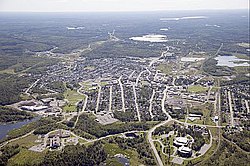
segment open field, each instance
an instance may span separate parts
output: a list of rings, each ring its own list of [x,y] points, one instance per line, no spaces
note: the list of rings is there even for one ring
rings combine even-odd
[[[122,154],[127,156],[130,160],[130,165],[133,166],[137,166],[142,164],[143,163],[139,160],[139,156],[138,154],[135,150],[129,149],[124,150],[120,148],[119,147],[117,144],[111,143],[105,143],[104,148],[107,153],[111,156],[114,156],[116,154]],[[112,159],[108,159],[108,162],[117,163]]]
[[[38,164],[43,161],[43,157],[44,158],[46,153],[44,152],[40,153],[42,152],[34,152],[29,150],[25,148],[21,148],[20,152],[9,160],[8,164],[9,166],[20,165],[34,165]]]
[[[67,89],[65,93],[64,94],[65,98],[68,102],[66,106],[63,107],[63,110],[67,112],[72,112],[76,111],[76,106],[77,102],[78,102],[85,99],[85,96],[84,96],[80,94],[75,90],[73,90]]]
[[[206,87],[204,87],[200,85],[191,85],[193,86],[189,86],[188,89],[189,92],[198,93],[205,92],[209,89]]]

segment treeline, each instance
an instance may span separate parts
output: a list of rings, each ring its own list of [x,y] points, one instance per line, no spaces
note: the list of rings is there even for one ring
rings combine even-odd
[[[19,145],[12,145],[10,146],[4,146],[4,147],[0,149],[0,166],[6,166],[9,159],[13,156],[19,153],[20,151]]]
[[[217,61],[215,59],[211,58],[209,59],[203,63],[203,71],[204,71],[209,74],[215,76],[229,76],[233,74],[234,73],[233,69],[229,68],[231,67],[221,66],[217,66],[216,63],[217,65]]]
[[[21,111],[17,109],[9,107],[4,106],[0,106],[0,123],[5,123],[17,121],[22,121],[28,119],[32,119],[34,116],[30,113],[25,111]]]
[[[149,47],[147,44],[141,43],[134,44],[133,42],[120,41],[122,42],[107,42],[95,49],[89,52],[84,55],[85,56],[89,59],[108,58],[113,58],[136,57],[144,57],[142,58],[149,57],[155,57],[159,55],[160,53],[161,45],[157,44],[153,45],[155,46]]]
[[[195,129],[199,127],[197,126],[190,126],[187,128],[182,128],[179,126],[176,128],[178,132],[178,135],[176,136],[186,136],[188,134],[194,139],[194,143],[193,143],[191,148],[196,151],[199,151],[201,148],[205,143],[205,138],[203,136],[201,131],[198,131]]]
[[[75,146],[74,145],[66,146],[61,153],[59,152],[48,152],[45,157],[43,161],[40,165],[41,166],[63,166],[90,166],[99,165],[107,159],[107,155],[101,142],[95,142],[94,144],[87,147],[83,145],[79,145]]]
[[[231,132],[233,133],[227,132],[223,132],[223,137],[224,137],[228,140],[234,142],[236,144],[242,149],[248,152],[250,152],[250,143],[249,145],[250,137],[250,131],[246,129],[242,130],[244,131],[238,132]]]
[[[153,135],[160,135],[167,134],[171,131],[175,129],[174,128],[172,124],[171,126],[161,126],[155,129],[155,132],[154,130]]]
[[[66,88],[63,82],[57,81],[53,82],[52,82],[48,84],[47,83],[48,88],[56,91],[60,93],[62,93],[66,91]]]
[[[51,130],[49,129],[57,129],[57,127],[65,127],[63,126],[57,126],[56,123],[57,122],[61,120],[60,118],[50,118],[46,117],[48,118],[42,118],[34,122],[28,123],[30,124],[25,125],[20,128],[12,130],[9,132],[7,137],[1,140],[0,139],[0,143],[19,137],[28,133],[34,130],[34,131],[36,134],[45,133],[45,134]],[[54,126],[54,127],[51,126],[55,125]]]
[[[95,121],[95,117],[91,116],[88,114],[82,114],[79,118],[78,123],[77,123],[75,128],[79,130],[81,130],[97,137],[101,137],[106,136],[112,134],[116,134],[128,131],[137,130],[141,131],[150,129],[151,126],[155,124],[152,123],[148,124],[149,123],[141,122],[135,122],[121,123],[117,123],[106,125],[102,125],[99,123]]]
[[[23,76],[19,77],[15,75],[4,74],[0,74],[0,105],[5,105],[14,103],[20,101],[21,99],[20,95],[23,91],[23,89],[28,88],[30,84],[31,84],[33,80],[26,76]]]
[[[202,132],[195,129],[195,128],[199,128],[196,126],[190,126],[187,128],[181,128],[181,126],[174,124],[173,125],[167,126],[163,126],[156,128],[154,132],[153,131],[153,135],[158,135],[167,134],[171,131],[173,131],[177,132],[177,136],[180,137],[186,137],[184,136],[189,135],[194,138],[194,143],[192,145],[192,149],[196,151],[199,151],[201,147],[205,144],[205,139],[202,134]]]
[[[130,110],[132,111],[125,111],[127,112],[119,111],[114,111],[114,118],[121,120],[123,122],[129,122],[137,120],[135,119],[135,115],[136,116],[134,111]]]
[[[237,75],[236,78],[235,78],[231,80],[221,81],[221,86],[227,86],[240,84],[243,85],[250,85],[250,81],[249,77],[248,77],[244,75]]]
[[[227,166],[225,165],[232,166],[245,166],[249,165],[250,159],[250,158],[249,154],[245,153],[242,151],[236,148],[236,146],[231,143],[226,141],[222,139],[221,142],[220,146],[216,153],[207,160],[198,164],[196,163],[190,163],[190,165],[207,166],[216,166],[220,165]]]
[[[110,143],[114,143],[118,144],[119,147],[124,150],[131,148],[136,150],[139,155],[139,159],[143,160],[145,164],[149,166],[150,165],[155,165],[154,157],[150,149],[150,147],[148,143],[146,141],[146,134],[140,134],[139,136],[132,139],[128,139],[120,137],[111,138],[107,141]]]

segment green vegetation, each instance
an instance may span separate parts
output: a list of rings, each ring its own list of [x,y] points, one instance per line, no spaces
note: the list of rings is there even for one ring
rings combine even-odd
[[[41,118],[40,120],[33,122],[30,123],[21,127],[22,128],[11,130],[12,131],[8,132],[8,136],[0,141],[1,142],[2,142],[19,137],[24,135],[28,133],[33,131],[34,129],[34,133],[38,134],[42,133],[45,134],[51,130],[49,129],[57,129],[57,127],[67,128],[65,127],[67,126],[62,126],[62,124],[54,124],[60,120],[61,119],[55,118]]]
[[[189,86],[188,89],[189,92],[197,93],[206,92],[208,89],[208,87],[204,87],[200,85],[192,85],[194,86]]]
[[[8,146],[12,145],[16,145],[17,144],[21,146],[23,148],[29,148],[37,144],[40,144],[36,142],[35,142],[38,138],[38,136],[33,134],[31,134],[27,136],[19,139],[15,139],[17,140],[11,142],[7,144]]]
[[[146,141],[146,134],[141,134],[136,137],[132,139],[119,137],[111,138],[108,140],[109,144],[108,147],[113,144],[115,143],[111,149],[109,148],[107,148],[110,153],[111,151],[111,155],[113,155],[119,153],[124,154],[129,157],[132,165],[140,165],[140,162],[142,162],[147,165],[155,165],[154,158],[152,152],[149,150],[150,148],[149,144]],[[116,147],[116,143],[117,144],[119,148]]]
[[[237,43],[238,46],[246,48],[250,48],[250,43]]]
[[[9,107],[4,106],[0,106],[0,123],[5,123],[18,121],[22,121],[27,119],[31,119],[35,116],[33,114],[29,113],[30,112],[20,111],[20,110]]]
[[[199,120],[195,120],[194,122],[188,121],[191,123],[195,123],[207,125],[214,125],[216,124],[212,121],[211,117],[213,117],[214,108],[213,104],[209,103],[207,103],[200,106],[196,106],[192,107],[191,108],[189,111],[190,114],[195,114],[202,115],[201,119]]]
[[[156,69],[161,71],[162,73],[169,74],[174,74],[172,72],[175,67],[176,69],[176,65],[173,61],[172,63],[165,63],[167,64],[163,63],[159,64],[156,68]]]
[[[52,82],[48,84],[49,89],[55,90],[56,91],[60,93],[62,93],[66,91],[66,88],[64,83],[59,81],[54,81],[56,82]]]
[[[238,132],[230,132],[230,130],[224,129],[224,131],[222,135],[228,140],[235,143],[242,149],[248,152],[250,152],[250,143],[249,145],[250,139],[250,131],[246,129],[242,130],[244,131]]]
[[[239,149],[234,145],[233,144],[222,139],[218,150],[214,155],[204,162],[198,165],[206,166],[210,166],[227,165],[237,165],[237,166],[249,165],[250,159],[250,155],[246,153]]]
[[[0,105],[4,105],[11,104],[17,102],[21,100],[21,98],[20,96],[23,90],[24,89],[29,87],[29,84],[31,84],[33,80],[26,76],[23,76],[19,77],[15,75],[4,74],[0,74]]]
[[[155,132],[154,130],[153,135],[160,135],[167,134],[171,131],[175,129],[174,128],[171,124],[170,126],[161,126],[155,129]]]
[[[229,76],[233,74],[234,72],[234,70],[232,68],[223,66],[217,66],[217,61],[212,57],[210,58],[206,61],[203,64],[203,71],[213,76]]]
[[[102,142],[95,142],[94,144],[90,145],[87,147],[83,145],[79,145],[75,146],[72,145],[66,146],[62,152],[48,152],[44,158],[43,162],[40,164],[41,166],[56,165],[72,166],[77,165],[84,165],[89,166],[94,165],[98,165],[103,162],[107,159],[107,154],[104,149],[104,146],[100,143]]]
[[[76,111],[76,104],[80,101],[81,101],[85,99],[85,96],[80,94],[75,90],[73,90],[67,89],[64,93],[64,98],[68,101],[67,105],[63,107],[63,110],[67,112],[72,112]]]
[[[129,122],[125,123],[121,122],[117,122],[112,124],[106,125],[102,125],[99,123],[95,121],[95,117],[90,115],[91,114],[82,114],[79,118],[78,122],[76,125],[75,129],[77,129],[88,133],[97,137],[101,137],[106,136],[112,134],[116,134],[128,131],[137,130],[141,131],[145,130],[147,130],[155,123],[136,122]]]
[[[3,166],[7,165],[8,160],[13,156],[19,153],[20,151],[19,145],[15,145],[11,146],[4,146],[4,147],[0,149],[0,165]]]
[[[121,120],[123,122],[128,122],[135,121],[135,112],[133,111],[126,110],[125,112],[121,111],[114,111],[114,118]]]
[[[31,151],[27,149],[24,147],[20,148],[20,152],[11,158],[9,160],[7,165],[11,166],[20,165],[38,165],[42,162],[43,162],[46,152],[37,152]]]
[[[229,80],[223,81],[221,81],[221,86],[227,86],[236,84],[237,86],[237,84],[248,85],[250,84],[250,80],[249,77],[242,75],[237,75],[234,79],[227,81]]]
[[[155,45],[151,47],[144,47],[146,46],[142,44],[144,43],[137,43],[136,45],[130,42],[121,41],[117,42],[108,41],[104,43],[90,52],[86,53],[84,56],[91,59],[106,58],[110,58],[114,57],[117,58],[130,56],[137,57],[155,57],[159,55],[159,51],[161,47],[159,45]]]

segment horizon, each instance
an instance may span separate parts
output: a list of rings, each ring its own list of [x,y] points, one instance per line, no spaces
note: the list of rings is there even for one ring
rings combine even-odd
[[[215,0],[208,1],[202,0],[185,0],[187,1],[179,0],[166,0],[129,0],[125,1],[119,0],[93,0],[89,1],[85,0],[45,0],[41,1],[33,0],[2,0],[0,3],[0,12],[56,12],[60,13],[73,12],[71,13],[80,12],[136,12],[171,11],[188,11],[211,10],[238,10],[242,9],[249,10],[249,0],[220,0],[219,2]]]

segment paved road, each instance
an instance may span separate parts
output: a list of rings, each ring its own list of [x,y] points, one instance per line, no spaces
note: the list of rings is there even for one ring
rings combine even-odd
[[[156,128],[157,128],[164,125],[171,120],[171,118],[167,120],[162,122],[159,124],[155,126],[148,131],[148,141],[150,144],[151,148],[153,151],[155,157],[157,161],[157,165],[162,166],[163,166],[163,163],[159,154],[158,153],[153,141],[152,136],[152,134]]]
[[[162,108],[162,112],[166,114],[170,119],[171,117],[167,112],[165,109],[165,101],[167,97],[167,93],[168,87],[167,85],[165,89],[163,92],[163,96],[161,106]]]
[[[152,112],[152,106],[154,98],[155,93],[155,89],[153,89],[153,91],[150,101],[149,111],[151,118],[152,120],[154,116]]]
[[[167,112],[165,109],[165,105],[164,105],[167,94],[168,85],[167,87],[166,85],[166,89],[163,91],[164,95],[162,101],[162,110],[166,115],[168,118],[167,120],[162,122],[159,124],[158,124],[149,130],[148,135],[148,142],[149,142],[152,149],[155,157],[159,166],[163,166],[163,163],[161,159],[153,142],[152,138],[152,134],[156,128],[157,128],[164,125],[172,120],[173,120],[171,116]]]
[[[123,86],[121,80],[122,76],[120,76],[118,80],[120,87],[121,91],[122,105],[122,109],[125,113],[125,105],[124,92]]]
[[[86,108],[87,104],[88,96],[84,94],[83,94],[85,97],[85,101],[82,109],[81,112],[78,112],[77,118],[74,124],[73,128],[75,128],[76,125],[79,119],[80,115],[82,115],[84,112]]]
[[[234,115],[233,109],[232,102],[231,92],[229,90],[228,92],[228,98],[229,106],[230,114],[230,118],[231,122],[230,122],[232,127],[234,127],[234,119],[233,115]]]
[[[248,101],[249,100],[245,100],[246,110],[247,110],[247,114],[249,114],[250,112]]]
[[[110,86],[110,90],[109,103],[109,112],[112,112],[112,88],[114,87]]]
[[[19,139],[26,137],[34,132],[36,130],[32,130],[32,131],[22,136],[9,140],[1,144],[0,147],[1,148],[9,143],[10,143]]]
[[[133,86],[134,100],[137,113],[138,120],[141,121],[141,119],[138,105],[137,101],[137,97],[135,87],[135,85],[133,85]]]
[[[135,72],[134,70],[129,76],[128,79],[131,79],[133,75]]]
[[[99,105],[101,93],[101,87],[98,83],[98,89],[99,87],[97,100],[95,113],[97,113],[99,109]]]
[[[30,92],[30,89],[34,87],[41,79],[42,78],[38,79],[32,84],[31,85],[25,92],[25,94],[30,95],[29,90]]]
[[[115,136],[119,136],[120,134],[133,133],[143,132],[147,132],[148,131],[144,131],[132,130],[134,131],[130,131],[122,132],[117,134],[113,134],[98,138],[97,139],[89,140],[86,142],[82,144],[86,144],[91,143],[97,141],[98,141],[111,137]]]
[[[142,71],[141,71],[136,79],[136,83],[135,86],[138,86],[138,83],[140,78],[143,73],[147,71],[148,70],[144,70]]]

